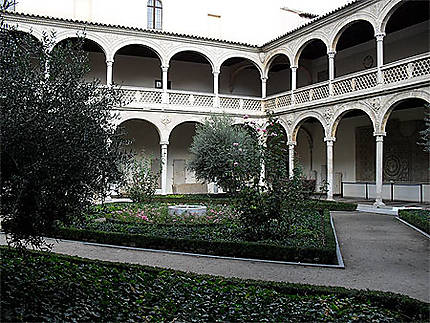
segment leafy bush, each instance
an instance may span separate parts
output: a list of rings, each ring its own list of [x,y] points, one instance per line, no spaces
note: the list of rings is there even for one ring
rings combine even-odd
[[[8,233],[9,242],[18,246],[23,243],[39,247],[43,245],[43,237],[51,228],[54,222],[60,219],[64,221],[81,214],[97,195],[104,197],[109,183],[117,182],[121,177],[119,162],[121,158],[121,141],[114,125],[116,115],[112,113],[112,107],[117,106],[121,98],[115,88],[100,87],[99,81],[85,82],[84,77],[89,70],[88,57],[82,49],[85,39],[79,38],[77,42],[64,42],[52,48],[55,42],[53,37],[46,35],[41,43],[30,35],[12,29],[2,23],[0,30],[0,73],[1,185],[1,213],[3,229]]]
[[[221,225],[166,225],[109,222],[93,222],[77,223],[72,227],[59,227],[52,237],[67,239],[146,248],[190,252],[224,256],[291,261],[325,263],[336,264],[336,253],[334,235],[330,223],[330,217],[327,210],[323,218],[316,216],[310,223],[306,223],[307,230],[298,231],[295,236],[291,236],[282,240],[277,240],[269,237],[259,241],[243,241],[243,227],[233,224],[225,223]],[[318,231],[309,230],[312,224],[318,227]]]
[[[152,162],[151,158],[144,155],[140,157],[136,156],[132,156],[125,165],[126,180],[125,181],[124,190],[127,196],[135,202],[148,202],[152,200],[158,187],[158,181],[160,177],[160,173],[154,173],[152,170]]]
[[[399,210],[398,214],[400,218],[413,225],[423,231],[429,234],[430,234],[430,210]]]
[[[234,193],[245,183],[251,181],[258,182],[260,174],[260,152],[258,142],[258,138],[242,127],[237,126],[233,126],[233,120],[227,116],[213,116],[205,120],[204,125],[198,125],[190,150],[193,156],[188,168],[195,172],[197,179],[211,182],[215,182],[226,191]]]
[[[287,322],[310,321],[349,321],[353,320],[379,322],[428,321],[429,315],[428,304],[398,294],[296,284],[235,279],[187,273],[144,266],[105,262],[60,255],[30,252],[24,259],[15,251],[2,248],[1,278],[1,321],[118,321],[127,322],[162,321],[196,322],[213,321],[278,321]]]

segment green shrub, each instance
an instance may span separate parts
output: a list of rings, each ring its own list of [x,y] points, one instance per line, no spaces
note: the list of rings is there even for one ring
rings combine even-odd
[[[356,320],[374,322],[428,321],[429,315],[428,304],[398,294],[308,285],[235,279],[187,273],[145,266],[105,262],[53,254],[29,252],[24,259],[15,250],[0,248],[2,254],[1,273],[1,322],[14,321],[125,321],[129,322],[162,321],[198,322],[207,321],[269,321],[273,322],[324,321],[349,321]]]
[[[292,238],[284,242],[271,240],[261,241],[243,241],[240,230],[224,225],[184,225],[180,226],[174,225],[123,225],[116,223],[96,223],[89,225],[84,225],[79,228],[63,227],[56,229],[52,237],[66,239],[145,248],[187,252],[223,256],[260,259],[285,261],[336,264],[337,260],[334,234],[330,224],[330,218],[327,210],[322,221],[323,236],[318,235],[316,242],[301,238]]]
[[[430,210],[399,210],[398,214],[400,218],[413,225],[423,231],[429,234],[430,234]]]

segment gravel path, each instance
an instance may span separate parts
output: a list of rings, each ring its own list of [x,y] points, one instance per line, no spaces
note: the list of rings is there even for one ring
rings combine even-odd
[[[54,246],[54,252],[101,260],[142,264],[191,272],[239,278],[314,284],[319,285],[341,286],[349,288],[389,291],[408,295],[430,303],[430,283],[429,258],[430,240],[417,232],[396,220],[394,216],[354,212],[332,212],[342,254],[346,268],[342,269],[307,267],[293,265],[271,264],[237,260],[214,259],[201,257],[158,253],[144,251],[120,249],[88,245],[77,242],[70,242],[62,241]],[[4,234],[1,236],[0,243],[5,244]]]

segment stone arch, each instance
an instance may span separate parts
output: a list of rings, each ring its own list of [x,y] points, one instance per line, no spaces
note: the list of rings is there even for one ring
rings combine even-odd
[[[368,23],[373,27],[374,35],[378,29],[378,27],[373,17],[367,14],[361,14],[359,15],[352,15],[354,16],[348,18],[347,20],[343,21],[335,27],[335,30],[330,41],[330,45],[331,43],[329,50],[333,50],[336,51],[337,44],[341,36],[346,29],[352,25],[358,22],[363,21]]]
[[[108,45],[103,38],[97,35],[92,33],[79,35],[75,32],[71,32],[67,31],[68,32],[59,33],[55,38],[55,43],[52,48],[56,46],[61,42],[67,39],[69,39],[76,38],[81,36],[85,39],[91,40],[92,41],[98,45],[102,50],[104,54],[106,59],[108,59]]]
[[[255,67],[256,67],[260,74],[260,77],[263,77],[263,69],[262,64],[259,63],[253,56],[244,54],[245,53],[231,53],[221,56],[218,60],[216,66],[216,71],[220,71],[220,69],[224,62],[231,58],[240,58],[248,60],[253,63]]]
[[[383,33],[385,33],[386,26],[393,13],[404,3],[404,0],[393,0],[388,2],[382,10],[380,14],[381,19],[380,23],[378,27],[378,32]]]
[[[298,66],[300,56],[305,47],[312,41],[317,40],[319,40],[323,42],[328,50],[330,45],[329,41],[326,36],[320,33],[313,33],[302,39],[295,48],[294,53],[294,60],[292,61],[292,65],[294,66]]]
[[[181,120],[177,120],[176,122],[172,122],[172,123],[169,127],[166,133],[167,135],[168,140],[170,140],[170,137],[174,130],[179,126],[186,123],[192,123],[203,124],[203,120],[201,118],[197,117],[191,117]]]
[[[194,52],[203,56],[209,63],[211,65],[212,71],[215,71],[215,66],[214,61],[211,54],[205,50],[199,47],[191,46],[180,46],[182,47],[178,47],[173,50],[167,55],[166,60],[167,65],[169,65],[172,58],[177,54],[183,52]]]
[[[146,47],[153,51],[159,58],[162,65],[167,65],[165,64],[169,62],[163,58],[162,52],[163,52],[161,48],[155,44],[141,39],[124,39],[119,42],[116,43],[112,48],[107,59],[113,61],[114,58],[117,52],[121,49],[127,46],[132,45],[138,45]]]
[[[375,131],[377,130],[376,121],[376,117],[374,113],[371,108],[370,108],[366,105],[362,103],[355,103],[351,104],[348,104],[343,106],[339,109],[336,111],[331,119],[332,120],[330,125],[329,126],[329,136],[335,138],[336,136],[336,132],[339,124],[345,114],[354,110],[358,110],[364,112],[369,118],[372,124],[373,130]]]
[[[39,41],[42,42],[43,40],[43,33],[29,26],[20,24],[17,24],[13,26],[16,28],[16,31],[23,32],[29,34],[34,37]]]
[[[385,133],[385,129],[389,118],[392,112],[395,107],[396,103],[408,99],[421,99],[430,104],[430,92],[423,90],[416,90],[414,91],[406,92],[395,95],[385,102],[381,109],[379,124],[380,128],[379,127],[378,132]]]
[[[308,111],[298,116],[295,120],[292,127],[291,137],[291,141],[296,142],[297,138],[298,131],[300,127],[307,119],[312,118],[313,118],[319,121],[323,129],[324,134],[327,138],[328,131],[327,126],[327,124],[323,117],[319,112],[315,111]]]
[[[286,56],[291,66],[292,59],[291,54],[292,53],[287,52],[287,50],[285,49],[277,49],[276,51],[272,52],[270,56],[267,59],[264,68],[263,76],[264,78],[268,78],[268,75],[272,64],[275,59],[280,55]]]
[[[163,139],[163,134],[160,128],[152,121],[147,118],[142,118],[141,116],[135,115],[127,115],[125,116],[121,115],[120,118],[117,119],[115,123],[115,127],[117,128],[119,127],[126,122],[134,120],[137,120],[144,121],[152,125],[156,130],[159,136],[161,142]]]

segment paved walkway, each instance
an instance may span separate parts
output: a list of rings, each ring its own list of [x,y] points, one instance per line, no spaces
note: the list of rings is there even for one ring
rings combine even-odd
[[[54,247],[54,252],[101,260],[133,263],[170,268],[177,270],[239,278],[314,284],[319,285],[341,286],[349,288],[389,291],[405,294],[430,303],[430,281],[429,263],[430,240],[417,232],[396,220],[393,216],[354,212],[332,212],[346,269],[321,268],[251,262],[236,260],[217,259],[111,248],[88,245],[77,242],[61,242]],[[4,244],[4,236],[2,236],[0,243]]]

